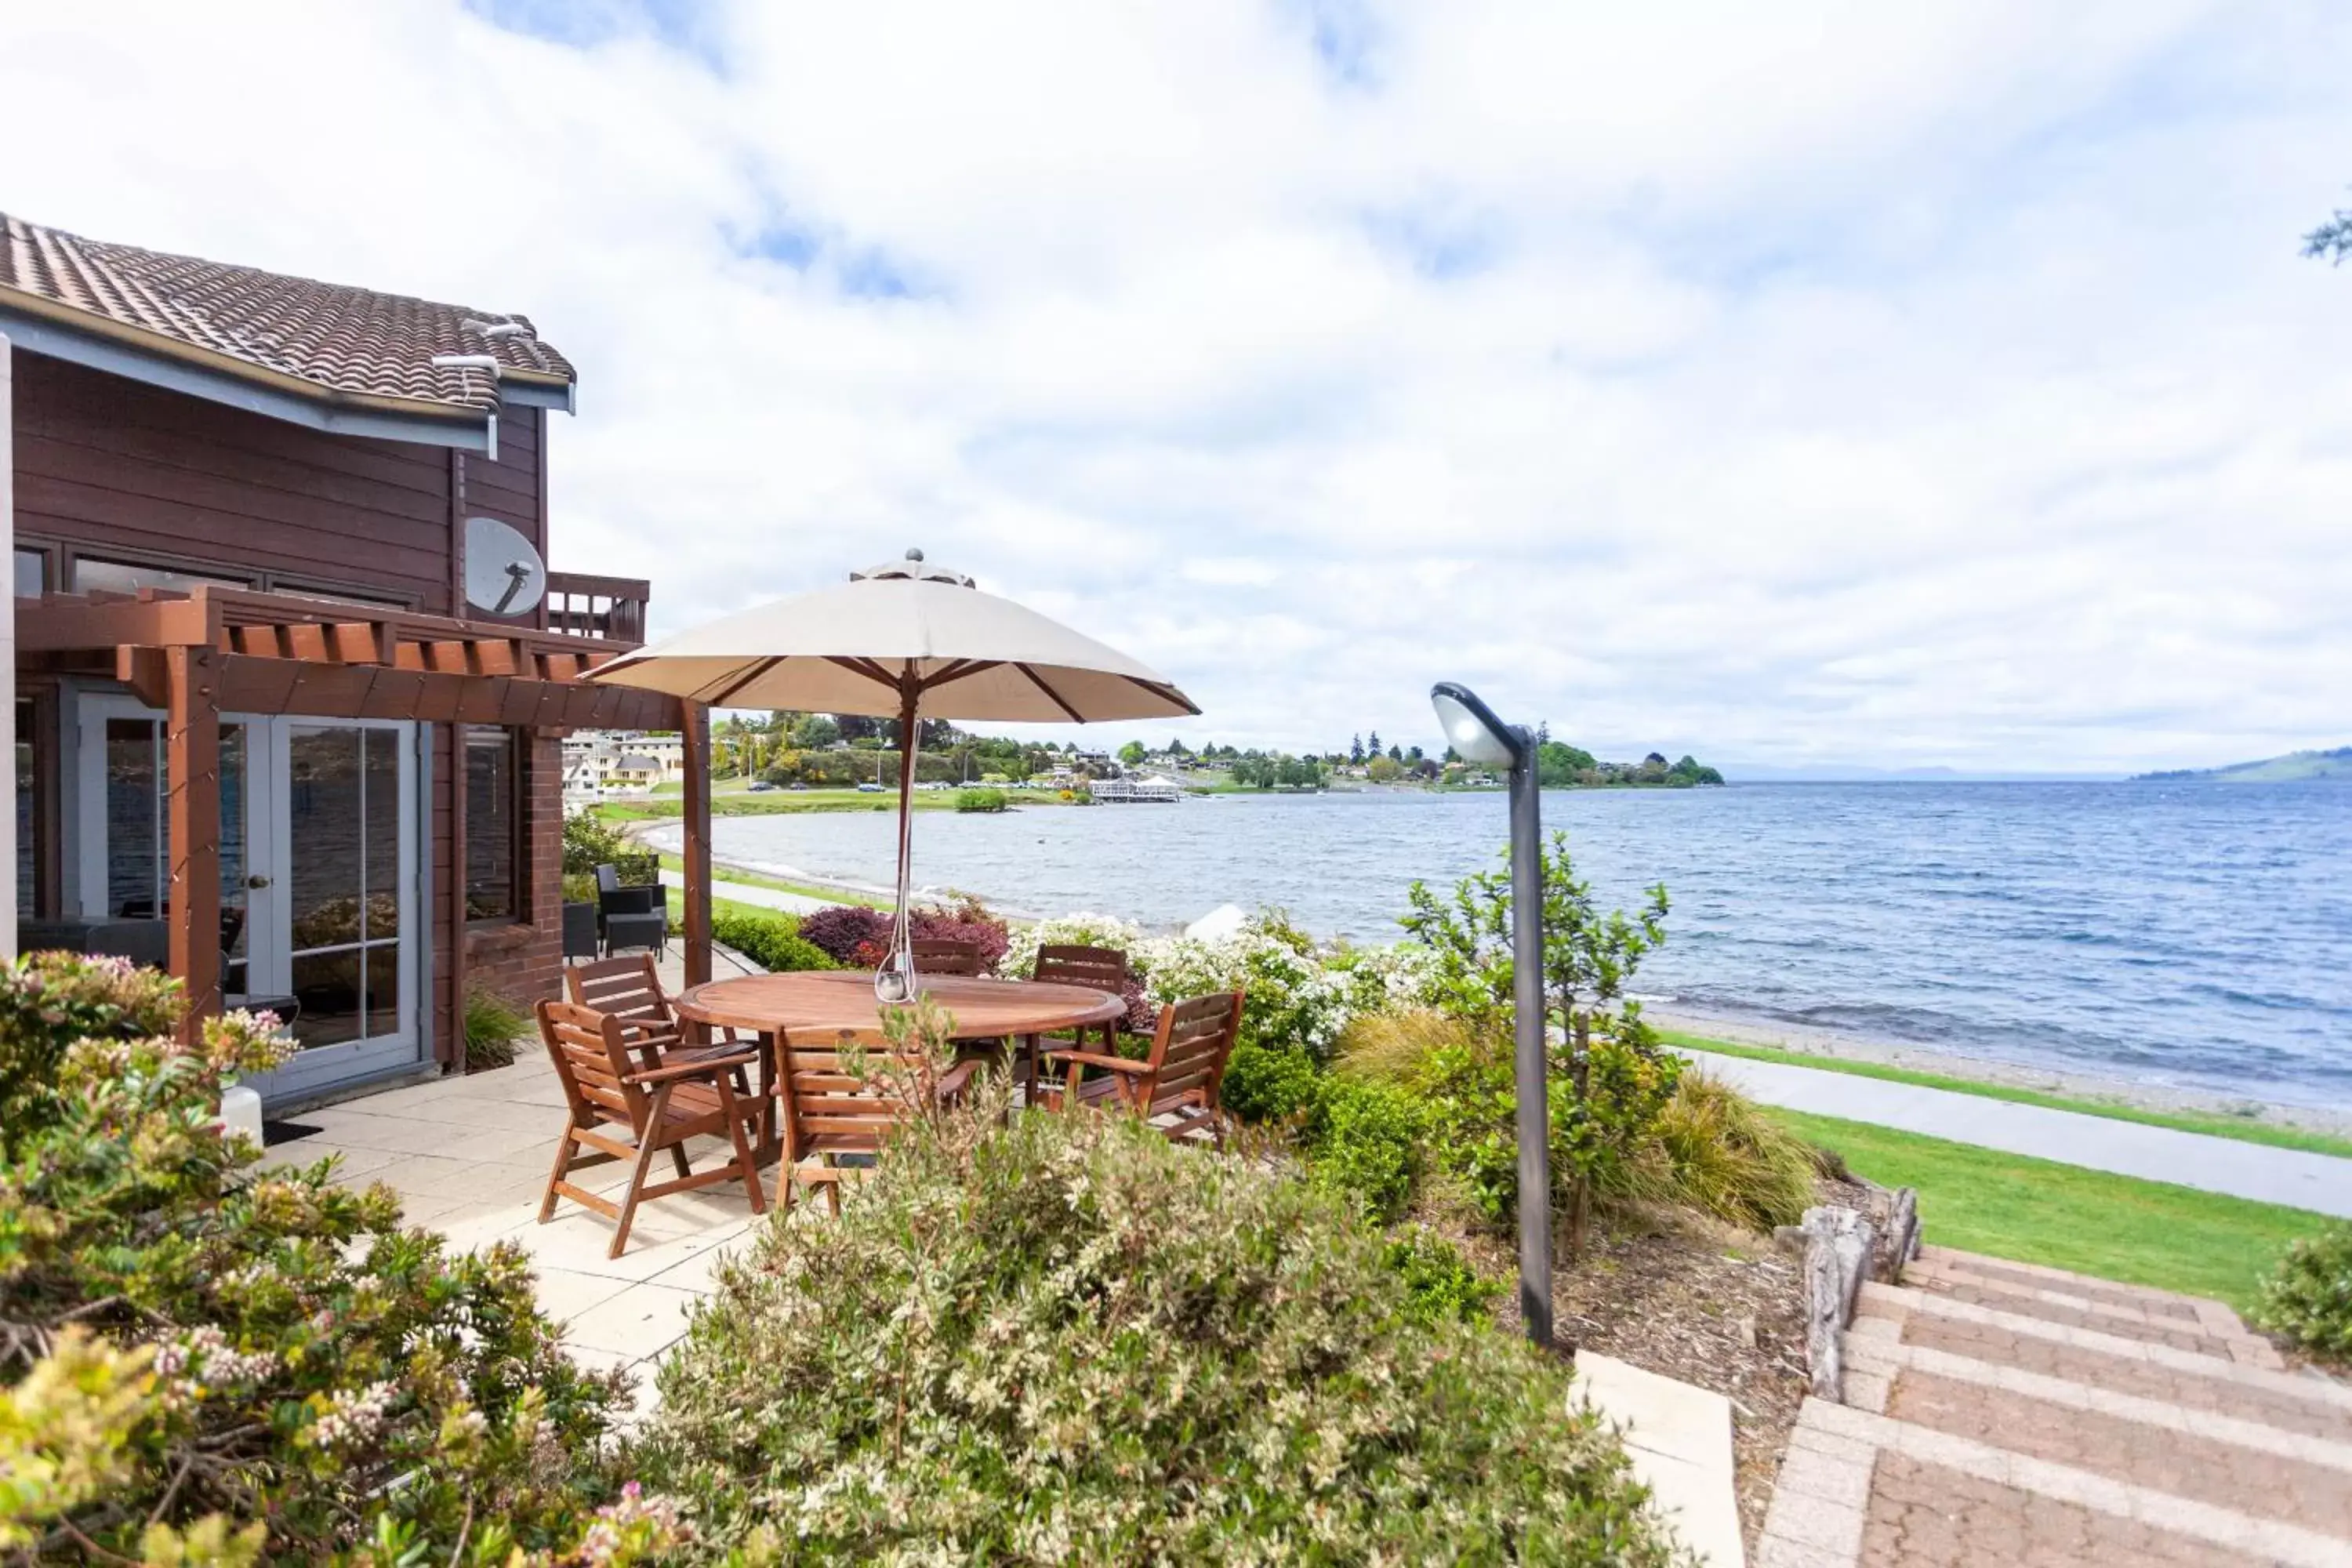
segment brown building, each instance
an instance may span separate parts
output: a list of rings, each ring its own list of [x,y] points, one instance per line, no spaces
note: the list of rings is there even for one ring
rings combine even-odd
[[[571,726],[676,728],[688,717],[668,698],[580,684],[586,669],[642,640],[646,584],[549,572],[549,416],[574,406],[573,367],[523,317],[392,296],[81,238],[0,215],[0,516],[15,531],[14,670],[16,911],[4,925],[21,942],[165,957],[203,1008],[250,998],[294,997],[301,1055],[260,1088],[277,1102],[459,1059],[462,997],[478,984],[526,998],[552,992],[560,961],[560,736]]]

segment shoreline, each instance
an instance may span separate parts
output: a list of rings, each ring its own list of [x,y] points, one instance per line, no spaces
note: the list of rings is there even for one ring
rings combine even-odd
[[[1958,1055],[1888,1037],[1864,1036],[1832,1028],[1678,1008],[1670,1004],[1644,1004],[1643,1016],[1655,1026],[1733,1044],[1773,1047],[1795,1054],[1932,1073],[2000,1088],[2030,1090],[2152,1112],[2223,1117],[2246,1123],[2352,1138],[2352,1109],[2336,1110],[2179,1086],[2153,1084],[2089,1072]],[[788,875],[713,855],[713,871],[758,881],[785,882],[815,894],[837,893],[845,903],[889,897],[889,889],[797,872]],[[683,826],[681,817],[629,822],[625,828],[635,842],[663,827]],[[998,909],[1016,923],[1029,923],[1033,917]],[[940,893],[917,894],[919,901],[936,901]]]

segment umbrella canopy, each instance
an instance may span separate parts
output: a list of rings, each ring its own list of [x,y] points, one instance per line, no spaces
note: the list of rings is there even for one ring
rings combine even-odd
[[[891,717],[899,721],[900,768],[898,900],[892,954],[877,979],[877,994],[890,1001],[911,1000],[916,989],[910,946],[911,787],[921,719],[1081,722],[1192,716],[1201,710],[1181,690],[1139,661],[1011,601],[981,592],[970,578],[926,563],[920,551],[909,550],[905,559],[853,574],[849,582],[742,613],[615,658],[590,674],[589,680],[658,690],[698,703]]]
[[[920,717],[971,721],[1076,722],[1192,716],[1201,711],[1183,693],[1139,661],[1009,600],[979,591],[969,579],[924,563],[919,551],[904,561],[854,574],[850,581],[730,616],[612,660],[589,677],[597,681],[646,688],[709,704],[903,718],[911,692]]]

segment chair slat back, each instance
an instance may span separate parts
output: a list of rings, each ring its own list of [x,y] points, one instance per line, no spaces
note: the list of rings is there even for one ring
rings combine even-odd
[[[1202,995],[1164,1005],[1154,1035],[1150,1073],[1140,1095],[1150,1115],[1184,1103],[1217,1108],[1222,1078],[1237,1036],[1244,995],[1239,991]]]
[[[1127,953],[1118,950],[1073,944],[1055,944],[1040,947],[1032,977],[1037,982],[1069,984],[1104,991],[1115,995],[1122,993],[1129,969]]]
[[[625,1080],[634,1068],[618,1019],[588,1007],[542,999],[535,1008],[542,1037],[577,1123],[587,1126],[600,1120],[622,1121],[642,1133],[646,1119],[646,1102],[642,1091]]]
[[[793,1131],[793,1147],[804,1152],[869,1152],[877,1151],[892,1130],[910,1115],[910,1107],[881,1072],[889,1063],[891,1048],[877,1032],[841,1030],[829,1039],[784,1037],[781,1043],[786,1109]],[[855,1042],[866,1058],[867,1076],[862,1080],[845,1065],[843,1046]],[[919,1054],[908,1053],[898,1057],[900,1068],[914,1072],[921,1068]]]
[[[985,973],[981,951],[977,943],[951,938],[915,938],[910,944],[918,973],[958,977],[977,977]]]
[[[652,956],[643,952],[571,967],[566,972],[566,982],[572,1003],[619,1019],[623,1024],[639,1026],[656,1035],[675,1036],[677,1026],[667,996],[662,993]]]

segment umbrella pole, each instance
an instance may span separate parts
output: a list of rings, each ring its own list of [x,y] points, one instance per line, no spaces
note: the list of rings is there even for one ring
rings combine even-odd
[[[898,859],[895,915],[890,952],[876,979],[876,994],[881,1001],[906,1004],[915,1001],[919,988],[911,953],[911,785],[919,741],[918,711],[919,689],[910,676],[904,681],[900,720],[901,775],[899,781]]]

